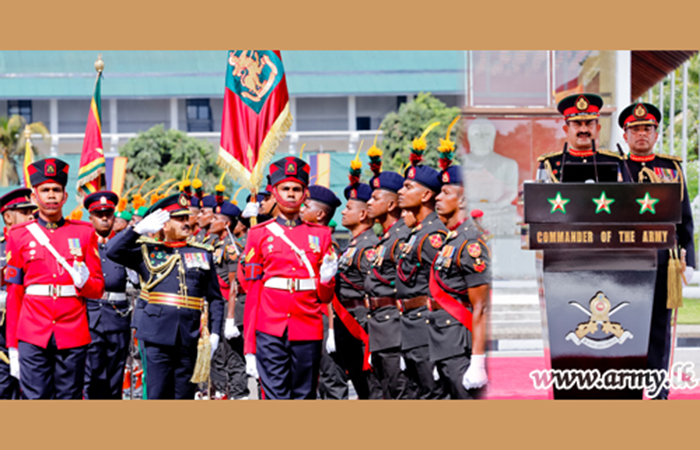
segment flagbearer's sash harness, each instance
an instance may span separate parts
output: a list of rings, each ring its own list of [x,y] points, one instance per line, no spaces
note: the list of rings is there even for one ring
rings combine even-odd
[[[294,244],[284,232],[283,228],[277,222],[272,222],[265,226],[273,235],[279,238],[289,246],[297,255],[301,260],[312,278],[301,279],[281,277],[271,277],[264,282],[264,286],[271,289],[286,290],[290,292],[307,291],[315,291],[317,287],[314,268],[305,253]]]
[[[76,297],[78,294],[74,285],[42,285],[36,284],[25,287],[25,294],[29,295],[51,297],[55,298],[60,297]],[[60,265],[73,277],[78,277],[78,275],[71,265],[69,265],[63,256],[61,256],[51,243],[49,238],[41,229],[37,223],[31,223],[25,228],[29,231],[39,244],[46,248],[55,258]]]

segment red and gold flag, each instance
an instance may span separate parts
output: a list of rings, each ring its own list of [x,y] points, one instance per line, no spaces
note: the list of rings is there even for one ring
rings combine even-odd
[[[292,123],[286,79],[280,52],[267,50],[231,50],[228,55],[219,156],[217,162],[225,171],[241,184],[256,192],[263,182],[263,172]]]
[[[106,188],[106,182],[105,178],[106,166],[103,148],[101,132],[101,79],[102,71],[99,69],[95,85],[94,94],[90,106],[83,145],[78,176],[77,189],[78,200],[81,202],[84,197],[92,193]]]

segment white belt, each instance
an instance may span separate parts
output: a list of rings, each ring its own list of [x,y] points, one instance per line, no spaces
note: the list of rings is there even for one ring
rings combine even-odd
[[[316,290],[316,279],[312,278],[308,279],[297,279],[276,277],[272,277],[265,281],[264,287],[282,290],[288,290],[289,292],[300,291],[309,291]]]
[[[101,299],[101,300],[106,301],[112,302],[121,301],[125,301],[127,300],[126,293],[110,292],[105,292],[105,293]]]
[[[76,297],[77,293],[74,285],[30,285],[25,288],[25,294],[37,296],[58,297]]]

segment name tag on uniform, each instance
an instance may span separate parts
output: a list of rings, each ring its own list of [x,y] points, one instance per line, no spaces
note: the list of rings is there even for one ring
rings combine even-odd
[[[210,268],[208,263],[204,254],[199,252],[195,253],[184,253],[185,264],[186,268],[191,269],[196,269],[209,270]]]

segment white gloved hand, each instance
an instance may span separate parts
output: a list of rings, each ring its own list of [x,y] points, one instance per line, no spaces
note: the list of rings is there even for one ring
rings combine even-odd
[[[330,354],[336,352],[336,344],[334,334],[334,330],[329,328],[328,332],[328,336],[326,342],[326,350],[328,354]]]
[[[138,286],[140,283],[139,277],[137,273],[134,270],[130,269],[126,269],[128,279],[131,283],[134,286]]]
[[[155,233],[161,230],[166,222],[171,218],[169,212],[159,209],[154,212],[150,214],[145,217],[134,227],[134,231],[139,234],[142,235],[150,233]]]
[[[472,355],[470,365],[463,377],[462,383],[465,389],[473,389],[482,387],[487,384],[488,380],[485,368],[485,355]]]
[[[684,272],[685,279],[686,285],[689,285],[692,281],[695,269],[691,266],[687,266]]]
[[[225,322],[225,326],[224,333],[226,339],[231,339],[239,337],[241,335],[240,331],[237,326],[234,325],[234,319],[232,318],[228,319],[228,317]]]
[[[338,259],[334,253],[325,255],[320,270],[320,279],[321,283],[328,283],[336,274],[338,267]]]
[[[90,273],[85,263],[76,261],[74,261],[73,266],[75,273],[71,273],[72,278],[75,286],[80,290],[85,285],[89,278]]]
[[[246,374],[254,378],[258,379],[259,375],[257,369],[256,354],[245,354],[246,366]]]
[[[435,381],[437,381],[440,379],[440,375],[438,371],[436,366],[434,366],[432,374]]]
[[[401,371],[405,371],[406,369],[406,365],[405,360],[403,356],[400,356],[399,366]]]
[[[211,346],[211,356],[213,357],[214,354],[219,344],[220,338],[219,334],[211,334],[209,338]]]
[[[20,374],[19,355],[17,348],[9,348],[10,371],[10,375],[18,380],[20,378]]]
[[[256,202],[250,202],[248,203],[247,203],[244,209],[240,215],[244,218],[257,217],[259,214],[259,204]]]
[[[372,366],[373,368],[372,359],[372,354],[370,353],[368,357],[368,362],[371,368]]]

